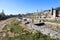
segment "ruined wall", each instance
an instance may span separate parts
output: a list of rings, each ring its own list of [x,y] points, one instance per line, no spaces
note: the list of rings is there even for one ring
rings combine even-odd
[[[50,29],[60,32],[60,24],[57,23],[45,22],[45,26],[48,28],[52,28]]]

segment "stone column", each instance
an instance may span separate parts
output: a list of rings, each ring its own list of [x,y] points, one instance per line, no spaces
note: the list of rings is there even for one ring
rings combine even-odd
[[[56,10],[53,10],[53,18],[56,18]]]

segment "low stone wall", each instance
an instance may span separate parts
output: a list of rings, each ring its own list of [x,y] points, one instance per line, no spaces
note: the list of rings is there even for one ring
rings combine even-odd
[[[60,24],[57,23],[45,22],[45,26],[52,29],[53,30],[60,32],[59,29],[60,31]]]

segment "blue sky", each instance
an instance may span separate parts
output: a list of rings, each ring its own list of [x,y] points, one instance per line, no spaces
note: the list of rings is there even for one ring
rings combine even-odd
[[[60,0],[0,0],[0,13],[2,9],[4,10],[5,14],[20,14],[18,13],[23,14],[30,12],[36,12],[37,8],[40,12],[42,10],[51,9],[53,6],[53,8],[58,7],[60,6]]]

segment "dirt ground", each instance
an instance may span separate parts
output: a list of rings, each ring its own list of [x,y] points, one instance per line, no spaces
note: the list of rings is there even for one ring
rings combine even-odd
[[[20,25],[19,23],[20,26],[26,30],[31,30],[31,27],[29,27],[21,23]]]

